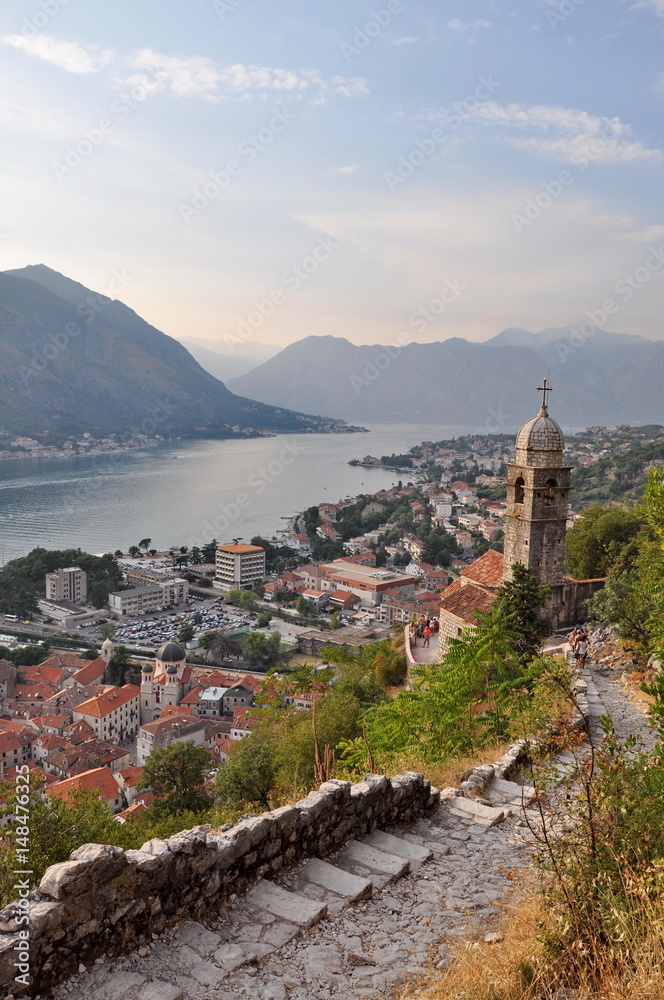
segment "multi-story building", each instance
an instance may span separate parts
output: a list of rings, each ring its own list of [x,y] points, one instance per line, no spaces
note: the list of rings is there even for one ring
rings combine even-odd
[[[152,751],[165,747],[174,742],[191,742],[198,746],[205,746],[205,720],[185,715],[167,716],[142,725],[138,732],[137,745],[137,765],[142,767]]]
[[[68,601],[72,603],[84,603],[87,598],[87,573],[79,567],[70,567],[57,570],[46,574],[45,579],[46,599],[54,601]]]
[[[111,593],[108,600],[109,608],[116,613],[122,615],[142,614],[147,611],[159,609],[171,605],[177,605],[186,603],[189,593],[187,580],[175,578],[156,583],[152,585]]]
[[[139,707],[140,687],[127,684],[120,688],[113,687],[77,705],[73,712],[74,721],[85,720],[91,727],[96,737],[117,743],[136,734],[139,727]]]
[[[266,572],[265,551],[262,547],[248,544],[234,542],[217,546],[216,552],[214,586],[218,589],[225,591],[236,589],[249,589],[254,583],[261,582],[265,579]]]

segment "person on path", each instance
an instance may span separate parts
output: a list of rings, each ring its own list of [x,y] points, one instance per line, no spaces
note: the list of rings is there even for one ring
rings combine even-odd
[[[429,645],[430,639],[432,632],[431,628],[427,624],[427,626],[424,630],[424,639],[423,646],[428,647]]]
[[[589,645],[587,634],[582,633],[577,642],[575,655],[576,657],[577,664],[581,667],[585,666]]]

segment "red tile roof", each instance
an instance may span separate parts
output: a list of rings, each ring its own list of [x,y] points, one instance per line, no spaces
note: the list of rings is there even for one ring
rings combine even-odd
[[[73,674],[71,679],[81,686],[84,687],[94,683],[102,678],[106,669],[106,663],[101,657],[88,663]]]
[[[479,613],[487,614],[498,596],[496,592],[471,583],[464,584],[462,580],[457,580],[444,591],[440,603],[440,613],[450,613],[470,625],[480,625]]]
[[[92,769],[75,776],[53,784],[47,789],[48,795],[54,795],[65,800],[77,792],[90,791],[96,792],[101,800],[120,799],[119,787],[109,767],[102,767]]]
[[[101,718],[133,699],[140,697],[140,688],[134,685],[126,684],[122,688],[112,687],[103,693],[77,705],[75,712]]]
[[[465,569],[461,571],[461,575],[468,580],[475,581],[486,587],[499,587],[503,581],[504,558],[502,553],[495,550],[489,549],[478,559],[473,562]]]
[[[25,675],[25,681],[32,684],[47,683],[55,685],[60,685],[62,681],[67,675],[67,671],[58,666],[49,666],[46,662],[41,664],[31,666]]]

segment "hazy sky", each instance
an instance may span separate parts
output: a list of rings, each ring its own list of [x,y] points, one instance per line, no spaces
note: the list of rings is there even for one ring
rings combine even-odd
[[[0,226],[3,269],[41,262],[126,302],[167,334],[216,340],[231,334],[281,346],[310,334],[343,335],[355,343],[395,342],[404,329],[421,342],[459,336],[482,341],[506,327],[566,326],[612,302],[605,328],[661,338],[664,277],[663,153],[664,71],[664,0],[440,0],[189,0],[6,0],[0,12],[2,157]]]

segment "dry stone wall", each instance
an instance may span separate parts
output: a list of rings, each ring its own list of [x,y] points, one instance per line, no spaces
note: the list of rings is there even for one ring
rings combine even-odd
[[[151,840],[139,850],[125,851],[118,847],[88,844],[73,852],[69,860],[48,868],[38,888],[30,891],[28,902],[29,924],[25,923],[26,903],[13,903],[0,912],[0,996],[34,997],[76,973],[80,964],[89,965],[102,955],[112,957],[133,950],[181,918],[203,920],[258,879],[283,870],[309,857],[325,857],[353,838],[363,838],[377,829],[405,826],[431,814],[439,805],[440,795],[421,774],[407,772],[393,778],[371,775],[355,785],[336,780],[326,783],[298,803],[243,820],[218,832],[204,826],[180,833],[166,841]],[[29,932],[29,963],[25,963],[26,928]],[[25,964],[29,964],[29,985],[21,978]]]

